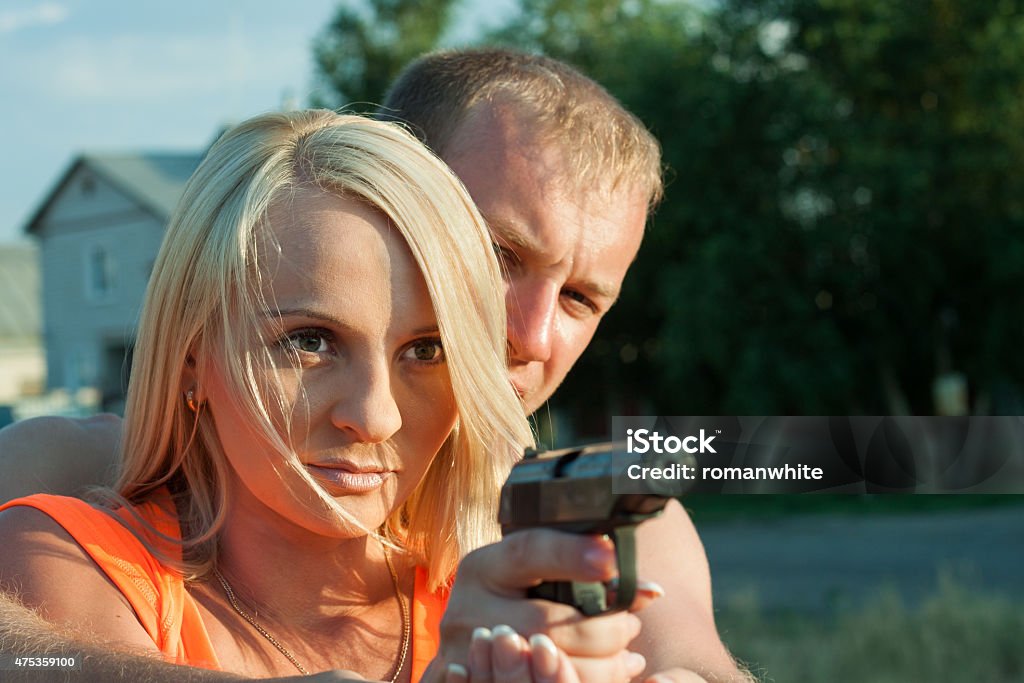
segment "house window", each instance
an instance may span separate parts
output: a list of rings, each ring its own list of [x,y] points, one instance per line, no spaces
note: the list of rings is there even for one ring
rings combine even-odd
[[[108,298],[114,286],[113,271],[113,259],[108,250],[102,246],[94,245],[88,249],[86,256],[86,289],[89,299],[95,302],[103,301]]]

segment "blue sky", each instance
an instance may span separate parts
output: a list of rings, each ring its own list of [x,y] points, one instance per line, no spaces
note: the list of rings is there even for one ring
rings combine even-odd
[[[339,0],[303,0],[291,4],[276,0],[179,0],[167,3],[131,2],[108,0],[3,0],[0,4],[0,126],[3,151],[0,190],[0,243],[19,239],[25,222],[76,154],[83,151],[194,150],[206,145],[220,126],[281,105],[289,97],[306,104],[313,87],[312,41],[332,16]],[[457,35],[472,35],[472,27],[486,20],[475,1],[463,14]]]

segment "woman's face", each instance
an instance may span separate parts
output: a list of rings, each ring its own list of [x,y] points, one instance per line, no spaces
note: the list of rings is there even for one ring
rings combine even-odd
[[[369,530],[377,527],[412,493],[454,425],[456,409],[435,316],[424,281],[401,234],[389,226],[384,216],[361,202],[306,189],[270,208],[269,224],[280,245],[280,253],[268,251],[261,255],[262,292],[270,310],[264,311],[266,336],[283,386],[284,406],[266,401],[275,427],[316,482]],[[291,523],[328,535],[353,533],[350,528],[331,519],[298,474],[283,466],[283,458],[232,402],[230,387],[218,369],[197,380],[215,423],[220,442],[240,486],[238,500],[269,509]],[[270,369],[257,381],[268,385],[275,380]]]

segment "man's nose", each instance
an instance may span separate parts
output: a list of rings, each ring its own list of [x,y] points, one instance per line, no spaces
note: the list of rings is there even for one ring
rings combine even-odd
[[[506,295],[506,302],[508,314],[508,338],[512,359],[524,362],[546,362],[551,356],[554,323],[557,310],[559,289],[557,283],[549,281],[537,281],[529,282],[520,281],[510,283]]]
[[[392,437],[402,427],[402,417],[391,384],[390,374],[383,361],[372,366],[359,369],[350,367],[346,379],[339,382],[338,395],[331,412],[331,420],[335,427],[352,433],[354,440],[365,443],[381,443]]]

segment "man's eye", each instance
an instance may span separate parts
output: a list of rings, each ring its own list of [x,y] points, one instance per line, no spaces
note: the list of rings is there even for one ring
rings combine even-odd
[[[284,343],[287,347],[293,350],[304,353],[323,353],[330,350],[330,341],[325,333],[315,330],[300,330],[290,334],[285,338]]]
[[[592,313],[598,313],[599,309],[595,303],[587,296],[579,292],[572,290],[563,290],[562,295],[571,301],[573,306],[579,310],[584,312],[588,311]]]
[[[497,257],[502,264],[506,264],[517,263],[519,260],[517,254],[510,249],[495,242],[491,244]]]
[[[414,361],[419,363],[434,364],[443,362],[445,357],[443,347],[440,339],[426,339],[413,342],[402,355],[405,359]]]

